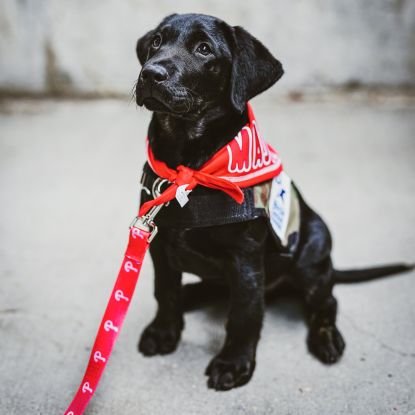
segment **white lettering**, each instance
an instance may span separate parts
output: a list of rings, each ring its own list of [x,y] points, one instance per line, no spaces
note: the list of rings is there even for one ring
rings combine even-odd
[[[98,363],[98,361],[102,361],[104,363],[106,362],[106,358],[103,357],[100,351],[96,351],[94,354],[93,358],[96,363]]]
[[[90,386],[89,382],[85,382],[82,387],[82,392],[84,393],[89,392],[91,395],[93,392],[93,391],[90,387]]]
[[[227,148],[229,158],[228,165],[228,169],[229,173],[244,173],[263,168],[269,165],[273,162],[275,157],[273,157],[266,144],[262,139],[257,128],[254,120],[252,123],[252,128],[244,127],[235,138],[236,146],[228,143]]]
[[[124,269],[128,274],[131,271],[138,272],[138,269],[134,267],[134,264],[130,261],[126,261],[124,265]]]
[[[127,303],[129,300],[129,298],[125,296],[122,290],[116,290],[114,294],[115,300],[118,302],[122,300],[126,301]]]
[[[136,228],[137,227],[132,227],[131,233],[133,238],[136,239],[138,236],[140,239],[144,239],[144,235],[141,233],[140,229]]]
[[[104,330],[108,332],[112,330],[113,331],[117,333],[118,333],[119,330],[118,327],[115,326],[111,320],[106,320],[104,324]]]

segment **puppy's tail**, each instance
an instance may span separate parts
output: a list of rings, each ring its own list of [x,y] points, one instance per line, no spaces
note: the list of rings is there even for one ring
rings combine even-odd
[[[401,263],[399,264],[394,264],[376,267],[360,269],[352,270],[334,270],[334,278],[336,283],[353,283],[369,281],[387,276],[411,271],[415,269],[415,264],[407,264]]]

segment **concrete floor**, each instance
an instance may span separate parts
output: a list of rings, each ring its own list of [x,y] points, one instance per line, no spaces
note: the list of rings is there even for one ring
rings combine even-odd
[[[7,101],[0,104],[0,187],[2,202],[0,209],[0,413],[4,415],[40,414],[62,415],[81,379],[95,333],[116,275],[127,237],[127,228],[136,210],[140,170],[144,159],[144,141],[149,114],[123,101],[56,102],[52,101]],[[217,393],[206,389],[203,372],[210,359],[220,349],[224,336],[225,310],[212,308],[187,314],[183,339],[176,353],[165,357],[145,358],[135,351],[139,333],[153,316],[155,308],[151,261],[147,260],[125,325],[100,386],[88,410],[88,415],[260,414],[309,415],[340,414],[355,415],[415,414],[415,272],[366,284],[335,287],[335,293],[339,301],[339,326],[347,342],[344,358],[332,367],[323,366],[307,352],[305,342],[306,330],[298,303],[288,298],[268,307],[257,359],[257,369],[251,382],[245,387],[225,393]],[[264,97],[254,102],[262,134],[280,151],[287,171],[296,181],[307,199],[326,219],[334,235],[334,261],[340,267],[353,267],[399,260],[414,261],[415,187],[415,104],[409,100],[393,99],[377,100],[332,98],[321,101],[291,102],[284,100],[269,103]]]

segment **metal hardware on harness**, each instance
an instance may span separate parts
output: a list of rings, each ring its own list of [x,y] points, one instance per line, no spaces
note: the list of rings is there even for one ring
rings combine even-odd
[[[156,216],[164,205],[162,204],[152,207],[147,214],[141,217],[136,216],[128,228],[135,227],[144,230],[151,233],[148,239],[149,244],[153,240],[159,230],[154,222],[155,215]],[[154,197],[158,197],[161,193],[161,186],[169,180],[165,179],[158,178],[154,183],[152,187],[152,192]]]
[[[161,192],[161,188],[163,184],[168,183],[168,181],[169,180],[158,177],[154,182],[152,186],[152,194],[154,198],[160,196]]]

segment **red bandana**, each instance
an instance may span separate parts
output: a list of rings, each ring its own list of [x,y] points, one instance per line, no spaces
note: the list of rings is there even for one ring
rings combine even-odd
[[[277,152],[268,144],[263,141],[258,131],[254,114],[251,105],[247,102],[248,117],[249,121],[235,137],[232,141],[223,147],[197,171],[180,164],[176,170],[169,168],[164,162],[156,160],[150,146],[147,146],[148,156],[148,162],[152,170],[160,177],[166,179],[172,183],[160,196],[143,204],[140,209],[139,216],[144,215],[154,206],[166,203],[177,197],[180,188],[188,192],[200,185],[225,192],[237,202],[241,204],[245,198],[240,188],[249,187],[271,179],[282,172],[282,164]]]

